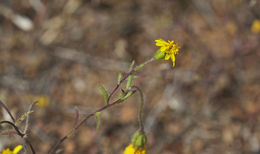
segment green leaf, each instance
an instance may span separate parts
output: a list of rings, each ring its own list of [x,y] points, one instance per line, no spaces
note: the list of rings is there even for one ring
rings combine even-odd
[[[25,112],[15,123],[15,125],[18,125],[26,119],[29,115],[30,114],[34,112],[32,111],[27,111],[29,112]]]
[[[101,85],[98,86],[102,93],[103,93],[104,99],[106,104],[108,104],[108,94],[104,87]]]
[[[119,85],[121,81],[122,77],[122,73],[120,72],[118,76],[118,79],[117,84]]]
[[[126,89],[128,90],[130,87],[132,83],[133,77],[133,75],[129,75],[129,77],[127,79]]]
[[[143,64],[139,64],[141,65],[137,66],[135,70],[137,71],[143,67],[145,65]]]
[[[126,93],[122,88],[121,90],[121,99],[123,99],[125,97]]]
[[[96,112],[95,115],[97,122],[96,130],[97,129],[99,129],[101,124],[101,112]]]
[[[129,71],[130,72],[131,72],[135,63],[135,61],[133,60],[130,66]]]
[[[135,91],[131,91],[129,92],[123,97],[121,97],[122,102],[123,101],[130,97],[131,96],[135,93]]]

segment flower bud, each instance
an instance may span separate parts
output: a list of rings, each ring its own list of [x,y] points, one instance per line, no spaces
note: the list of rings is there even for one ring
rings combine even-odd
[[[140,148],[140,149],[145,147],[145,145],[147,141],[146,135],[142,132],[140,131],[136,131],[133,136],[131,142],[132,145],[136,148]]]
[[[166,53],[160,50],[160,49],[154,54],[154,58],[157,60],[164,60],[165,58]]]

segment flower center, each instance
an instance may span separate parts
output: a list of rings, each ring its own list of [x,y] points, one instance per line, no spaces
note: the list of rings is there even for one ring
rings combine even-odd
[[[170,49],[165,52],[168,54],[174,54],[174,55],[178,54],[178,46],[173,43],[174,42],[169,42],[168,48]]]

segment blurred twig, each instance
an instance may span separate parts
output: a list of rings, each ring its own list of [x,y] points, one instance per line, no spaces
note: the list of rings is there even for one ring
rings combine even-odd
[[[26,124],[25,125],[24,134],[27,134],[28,129],[29,125],[29,123],[30,113],[26,118]],[[35,102],[33,102],[30,106],[28,110],[28,112],[32,112],[32,109],[37,102],[36,100]]]
[[[29,0],[29,2],[33,9],[38,12],[41,12],[43,8],[45,8],[44,4],[40,1],[42,0]]]
[[[5,104],[0,100],[0,104],[7,112],[11,118],[14,123],[15,121],[15,120],[13,116]]]
[[[23,16],[19,14],[17,14],[11,10],[11,9],[0,4],[0,14],[1,14],[5,17],[13,22],[16,26],[25,31],[29,31],[33,29],[34,26],[32,20],[27,17]]]

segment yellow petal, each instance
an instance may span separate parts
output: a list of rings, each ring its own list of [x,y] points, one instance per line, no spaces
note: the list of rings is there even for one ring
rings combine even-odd
[[[163,46],[160,48],[160,51],[164,52],[165,51],[168,49],[167,47]]]
[[[135,150],[132,144],[131,144],[125,148],[124,154],[134,154]]]
[[[146,150],[147,151],[146,147],[142,148],[143,149],[138,149],[134,148],[132,144],[131,144],[125,148],[124,154],[146,154]]]
[[[155,40],[156,44],[156,46],[164,46],[168,44],[167,42],[161,39],[157,40]]]
[[[162,46],[164,45],[160,43],[156,43],[156,46]]]
[[[174,63],[175,61],[175,55],[173,53],[171,56],[171,59]]]
[[[12,154],[12,151],[8,148],[4,150],[3,150],[1,154]]]
[[[171,59],[173,63],[173,68],[175,65],[175,56],[173,55],[171,55]]]
[[[17,154],[20,150],[21,152],[22,146],[22,145],[19,145],[15,147],[13,151],[13,154]]]
[[[165,55],[165,60],[168,60],[171,56],[168,54]]]
[[[168,43],[162,39],[157,39],[159,40],[155,40],[155,42],[160,43]]]
[[[170,44],[174,44],[174,41],[172,41],[168,40],[169,45]]]
[[[160,42],[155,44],[157,45],[155,46],[165,46],[165,44]]]

